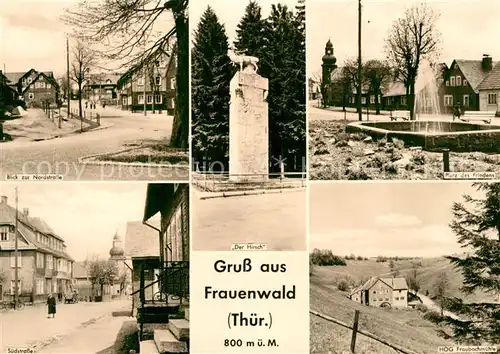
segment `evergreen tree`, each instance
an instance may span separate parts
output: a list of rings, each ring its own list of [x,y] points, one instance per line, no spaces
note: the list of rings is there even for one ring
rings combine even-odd
[[[236,30],[237,35],[234,44],[234,49],[237,54],[255,56],[261,59],[261,55],[264,51],[266,46],[266,37],[265,32],[266,22],[262,18],[260,5],[256,1],[251,0],[246,7],[244,16],[239,23]]]
[[[269,31],[268,29],[269,42],[264,60],[271,67],[268,74],[269,82],[269,93],[268,97],[270,124],[270,141],[271,171],[279,171],[280,166],[276,161],[283,160],[286,172],[301,171],[305,168],[306,140],[306,117],[305,113],[306,103],[305,43],[303,28],[300,17],[295,15],[285,6],[279,4],[272,6],[271,13],[268,20]]]
[[[452,208],[454,217],[450,227],[457,236],[460,244],[471,251],[464,256],[451,256],[447,257],[456,267],[461,269],[464,279],[461,291],[468,295],[479,289],[488,294],[500,295],[500,183],[477,183],[473,185],[480,191],[484,193],[484,198],[476,199],[469,195],[464,196],[465,203],[454,203]],[[453,327],[456,341],[473,344],[500,344],[500,304],[492,302],[466,303],[461,299],[453,298],[448,298],[445,302],[446,309],[458,315],[458,319],[446,316],[444,321]]]
[[[192,156],[195,169],[205,170],[209,168],[210,163],[215,170],[221,162],[227,170],[229,135],[229,110],[230,94],[229,85],[232,74],[232,64],[228,56],[228,39],[224,27],[211,7],[207,7],[201,18],[195,33],[194,43],[192,51],[192,70],[191,75],[192,91]]]

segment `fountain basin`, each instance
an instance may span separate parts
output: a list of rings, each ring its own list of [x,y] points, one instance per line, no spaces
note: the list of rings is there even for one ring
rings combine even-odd
[[[393,137],[404,141],[405,146],[419,146],[428,151],[437,151],[447,147],[450,151],[461,152],[473,152],[500,153],[500,126],[496,126],[487,124],[478,124],[462,122],[432,121],[405,121],[401,122],[355,122],[351,123],[346,126],[346,132],[351,133],[363,133],[368,135],[375,139],[385,138],[390,141]]]

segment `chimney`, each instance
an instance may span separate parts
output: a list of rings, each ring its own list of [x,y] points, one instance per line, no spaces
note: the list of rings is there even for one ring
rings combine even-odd
[[[492,58],[487,54],[483,54],[483,56],[481,66],[483,71],[487,71],[488,72],[492,70]]]
[[[7,196],[1,196],[1,204],[7,204],[8,199]]]
[[[29,217],[29,209],[28,208],[24,208],[23,211],[23,215],[27,217],[28,215]]]

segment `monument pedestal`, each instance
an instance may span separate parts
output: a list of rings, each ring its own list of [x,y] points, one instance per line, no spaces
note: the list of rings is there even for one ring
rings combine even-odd
[[[230,84],[231,98],[229,120],[229,179],[234,182],[257,181],[267,181],[269,172],[268,151],[269,144],[267,95],[268,89],[268,79],[262,77],[256,73],[256,66],[248,65],[245,69],[236,73]]]

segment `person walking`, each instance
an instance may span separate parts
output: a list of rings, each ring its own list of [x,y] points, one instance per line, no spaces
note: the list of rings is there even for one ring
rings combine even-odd
[[[52,293],[50,293],[47,299],[48,311],[48,317],[49,319],[51,314],[53,319],[54,317],[55,319],[56,309],[56,300]]]

